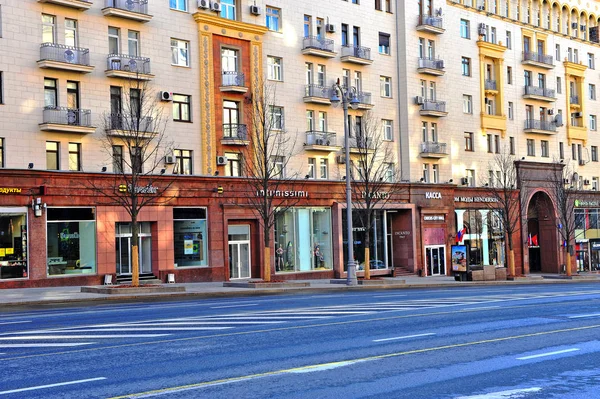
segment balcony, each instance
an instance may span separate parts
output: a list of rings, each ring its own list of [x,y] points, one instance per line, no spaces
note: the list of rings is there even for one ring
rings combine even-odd
[[[524,92],[523,99],[530,99],[543,101],[552,102],[556,101],[555,90],[541,87],[529,86],[524,86]]]
[[[575,109],[579,109],[581,108],[580,97],[577,95],[571,95],[570,98],[570,108]]]
[[[557,127],[553,121],[539,120],[529,119],[525,120],[524,131],[526,133],[534,133],[539,134],[552,135],[557,133]]]
[[[83,134],[90,134],[95,132],[96,128],[91,125],[91,111],[82,109],[72,109],[64,107],[45,107],[43,110],[43,121],[40,125],[40,130],[50,132],[61,132]]]
[[[422,142],[421,144],[420,153],[421,157],[426,158],[434,158],[438,159],[443,158],[448,156],[447,147],[447,143],[429,142]]]
[[[369,137],[359,136],[349,138],[350,146],[350,152],[357,154],[368,152],[370,153],[374,151],[374,146],[373,139]]]
[[[420,106],[419,112],[421,116],[425,116],[440,117],[447,116],[448,112],[446,110],[446,103],[442,101],[428,100],[424,100]]]
[[[148,14],[148,0],[105,0],[105,8],[102,9],[102,14],[106,16],[110,16],[123,18],[133,20],[140,22],[147,22],[151,20],[153,16]]]
[[[87,10],[92,6],[92,2],[89,0],[38,0],[39,3],[45,3],[58,5],[72,8],[80,10]]]
[[[487,79],[484,83],[484,88],[486,96],[487,95],[498,95],[497,82],[496,80],[491,80]]]
[[[133,80],[146,81],[152,80],[155,76],[151,74],[150,65],[150,58],[136,57],[125,55],[110,54],[107,59],[107,69],[105,72],[106,77],[133,79]]]
[[[326,58],[333,58],[338,54],[334,52],[334,41],[330,39],[320,38],[313,36],[303,37],[303,43],[302,54],[307,55],[311,55]]]
[[[346,45],[342,46],[341,59],[342,62],[346,62],[363,65],[369,65],[373,63],[373,61],[370,56],[370,48],[358,46],[353,46]]]
[[[418,72],[421,73],[436,76],[442,76],[445,74],[444,67],[444,62],[443,60],[427,58],[419,58],[418,67]]]
[[[443,21],[442,17],[436,17],[429,15],[419,15],[418,19],[417,28],[416,26],[417,31],[421,31],[435,34],[439,34],[444,33],[445,29],[443,27]]]
[[[341,146],[336,146],[336,134],[331,132],[315,131],[306,131],[306,141],[304,144],[304,149],[307,150],[316,151],[331,152],[340,150]]]
[[[226,145],[238,145],[245,146],[249,145],[249,141],[247,127],[245,124],[239,124],[231,123],[229,124],[223,124],[223,135],[221,140],[221,144]]]
[[[138,117],[121,114],[110,114],[108,117],[108,125],[106,128],[107,134],[118,137],[140,139],[152,139],[156,134],[154,125],[154,121],[152,117]]]
[[[64,70],[82,73],[91,73],[95,68],[89,64],[89,50],[87,49],[74,47],[53,43],[43,43],[40,48],[40,60],[36,62],[40,68]]]
[[[245,77],[243,73],[236,71],[222,71],[222,80],[220,88],[220,92],[225,92],[246,93],[248,89],[245,85]]]
[[[523,57],[522,64],[535,66],[547,69],[551,69],[554,68],[553,58],[551,55],[547,55],[539,53],[531,52],[523,52]]]
[[[319,104],[330,105],[331,103],[330,98],[331,88],[329,87],[311,84],[305,86],[303,101],[306,103],[314,103]]]
[[[373,109],[374,105],[372,101],[372,94],[369,92],[358,92],[356,97],[359,101],[358,105],[358,109],[364,110],[368,110]]]

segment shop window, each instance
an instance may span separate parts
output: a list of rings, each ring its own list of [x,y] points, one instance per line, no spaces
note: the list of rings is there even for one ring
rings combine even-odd
[[[492,211],[488,209],[455,209],[456,231],[464,231],[461,242],[467,246],[468,265],[494,265],[505,266],[505,246],[501,215],[496,211]]]
[[[47,272],[49,276],[62,275],[71,275],[92,274],[96,273],[96,231],[95,208],[48,208],[47,213]]]
[[[27,253],[27,220],[26,215],[28,211],[24,208],[0,208],[0,280],[20,278],[25,278],[28,276]]]
[[[174,232],[174,255],[175,267],[200,266],[207,266],[207,213],[205,208],[173,208]]]

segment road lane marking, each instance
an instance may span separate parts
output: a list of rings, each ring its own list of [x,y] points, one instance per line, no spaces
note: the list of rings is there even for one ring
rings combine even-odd
[[[460,310],[462,312],[467,312],[483,310],[493,309],[500,308],[500,306],[489,306],[485,307],[481,307],[471,308]]]
[[[373,342],[383,342],[388,341],[405,339],[419,337],[427,336],[436,335],[436,333],[422,333],[424,334],[419,334],[404,336],[388,338],[373,340]]]
[[[0,322],[0,325],[18,324],[27,323],[31,323],[31,321],[29,320],[27,321],[18,321],[4,322]]]
[[[257,306],[260,304],[256,303],[252,303],[250,304],[240,304],[232,305],[214,306],[209,308],[212,309],[218,309],[229,308],[246,307],[253,306]]]
[[[112,334],[110,335],[32,335],[20,336],[4,337],[0,337],[0,340],[4,341],[15,340],[31,340],[54,339],[91,339],[114,338],[152,338],[168,336],[173,334]]]
[[[138,322],[130,324],[123,325],[124,327],[151,326],[179,326],[192,325],[215,324],[250,324],[277,324],[284,323],[284,321],[212,321],[208,320],[206,321],[180,322],[149,323],[142,322]]]
[[[93,378],[80,380],[70,381],[59,383],[45,385],[23,388],[6,391],[0,391],[0,395],[3,395],[28,391],[56,387],[70,385],[79,384],[103,380],[106,380],[106,377],[96,377],[98,378]]]
[[[7,348],[33,348],[56,347],[73,347],[94,344],[96,342],[85,342],[81,343],[48,343],[14,344],[0,344],[0,348],[6,349]]]
[[[542,388],[538,387],[531,387],[533,388],[518,389],[502,391],[494,392],[489,393],[485,394],[470,396],[462,396],[454,399],[504,399],[517,398],[521,397],[525,394],[542,391]]]
[[[522,357],[516,358],[518,360],[526,360],[543,357],[551,356],[560,354],[573,352],[581,350],[578,348],[571,348],[565,350],[549,352],[540,354]]]
[[[600,313],[594,313],[592,314],[588,314],[580,315],[570,316],[567,318],[572,319],[582,318],[595,317],[599,317],[600,315]]]
[[[372,297],[376,298],[393,297],[404,297],[409,296],[406,294],[389,294],[385,295],[375,295]]]
[[[140,326],[134,328],[130,327],[118,328],[110,328],[90,329],[80,330],[82,329],[64,331],[66,330],[60,330],[56,331],[52,330],[48,330],[40,333],[75,333],[98,332],[111,332],[134,331],[194,331],[217,330],[221,330],[230,329],[234,327],[165,327],[146,327]]]

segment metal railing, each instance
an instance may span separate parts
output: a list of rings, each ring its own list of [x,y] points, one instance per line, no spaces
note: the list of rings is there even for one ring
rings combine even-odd
[[[357,137],[350,138],[350,147],[353,148],[359,148],[372,149],[373,147],[373,139],[369,137],[359,136]]]
[[[326,146],[335,145],[336,134],[331,132],[315,131],[306,131],[306,141],[305,145],[322,145]]]
[[[367,60],[371,60],[370,53],[370,48],[359,46],[344,45],[342,48],[341,55],[342,57],[346,56],[350,56],[359,58]]]
[[[239,86],[244,87],[245,83],[245,77],[243,73],[236,71],[222,71],[222,86]]]
[[[248,140],[248,136],[247,127],[245,124],[235,124],[232,123],[228,124],[223,124],[223,140]]]
[[[42,43],[40,49],[40,60],[47,60],[72,64],[89,66],[89,49],[73,47],[54,43]]]
[[[421,104],[421,110],[424,111],[433,111],[446,112],[446,103],[442,101],[428,100],[424,100],[423,104]]]
[[[309,84],[305,86],[305,90],[304,95],[306,97],[317,97],[326,99],[330,99],[331,89],[332,88],[324,86],[313,84]]]
[[[110,54],[107,58],[107,70],[111,70],[124,71],[142,74],[151,74],[150,63],[150,58],[132,56],[120,54]]]
[[[422,142],[421,145],[421,153],[432,154],[447,154],[447,144],[445,143],[431,142]]]
[[[549,65],[553,65],[553,56],[540,53],[532,52],[523,52],[523,61],[533,61]]]
[[[65,107],[45,107],[43,110],[43,123],[89,127],[91,127],[91,110],[81,109],[73,109]]]
[[[308,36],[303,38],[303,49],[307,49],[311,48],[325,51],[334,52],[334,41],[330,39],[320,38],[313,36]]]
[[[443,28],[443,19],[440,17],[433,16],[429,15],[419,15],[418,20],[418,26],[425,25],[431,26],[437,28]]]
[[[356,96],[360,104],[365,104],[372,105],[372,94],[369,92],[358,92]]]
[[[124,131],[125,135],[133,136],[137,133],[142,132],[154,132],[154,122],[152,117],[137,117],[128,115],[120,114],[111,114],[109,117],[109,130],[120,130]]]
[[[525,86],[524,94],[527,95],[535,95],[544,97],[553,98],[555,97],[555,90],[542,87],[530,86]]]
[[[497,90],[497,84],[496,80],[485,80],[485,90]]]
[[[440,70],[444,69],[444,61],[439,59],[423,58],[419,58],[418,68],[426,68]]]
[[[148,0],[105,0],[105,8],[116,8],[138,13],[144,14],[148,14]]]
[[[570,96],[570,103],[573,104],[578,105],[580,104],[579,100],[579,96],[578,95],[572,96],[574,95]]]
[[[525,119],[525,124],[524,129],[532,129],[548,131],[552,132],[556,132],[557,130],[556,124],[552,121],[541,120],[527,119],[526,121]]]

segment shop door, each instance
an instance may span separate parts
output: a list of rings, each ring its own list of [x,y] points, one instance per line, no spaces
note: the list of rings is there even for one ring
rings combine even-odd
[[[427,275],[431,276],[440,275],[446,275],[445,264],[445,246],[425,246],[425,259],[427,271]]]
[[[117,225],[116,244],[116,272],[120,275],[132,275],[132,270],[131,244],[132,236],[130,223],[120,223]],[[151,250],[152,241],[150,232],[150,223],[140,223],[140,229],[138,246],[139,256],[139,274],[151,273],[152,269],[151,264],[151,260],[152,248]]]
[[[229,265],[230,279],[251,278],[250,267],[250,225],[232,225],[228,227]]]

